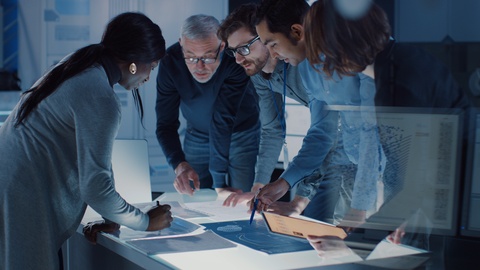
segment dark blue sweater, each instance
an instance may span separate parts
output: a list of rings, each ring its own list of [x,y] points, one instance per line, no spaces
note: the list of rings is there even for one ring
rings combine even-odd
[[[167,49],[167,54],[160,62],[157,79],[157,99],[156,103],[157,123],[157,138],[169,164],[175,169],[179,163],[185,161],[185,156],[181,146],[178,131],[180,125],[179,118],[179,107],[187,123],[187,127],[210,136],[210,169],[214,182],[223,182],[228,168],[228,158],[232,132],[244,131],[253,127],[259,120],[259,111],[255,89],[241,66],[236,64],[234,58],[228,57],[221,53],[218,60],[221,62],[215,73],[207,83],[200,83],[195,80],[187,68],[180,45],[176,43]]]

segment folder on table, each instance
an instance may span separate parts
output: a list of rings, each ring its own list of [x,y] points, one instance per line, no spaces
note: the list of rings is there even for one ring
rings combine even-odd
[[[347,236],[346,232],[341,228],[335,226],[335,225],[319,221],[309,219],[305,219],[298,217],[293,217],[280,215],[268,212],[262,212],[265,221],[270,232],[302,238],[306,238],[308,235],[323,236],[333,236],[338,238],[343,239]]]

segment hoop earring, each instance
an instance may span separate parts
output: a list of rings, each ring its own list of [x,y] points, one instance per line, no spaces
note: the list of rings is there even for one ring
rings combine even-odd
[[[131,63],[129,67],[129,70],[131,74],[135,74],[137,70],[137,68],[135,64],[136,63]]]

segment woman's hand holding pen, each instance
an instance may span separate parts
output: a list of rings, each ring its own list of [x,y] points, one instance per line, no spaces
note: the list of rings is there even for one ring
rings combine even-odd
[[[257,209],[256,207],[257,212],[267,211],[269,205],[281,198],[290,188],[290,186],[286,180],[280,177],[279,179],[271,183],[264,186],[259,192],[256,197],[258,200]],[[253,210],[255,197],[250,202],[250,210]]]
[[[157,200],[157,206],[150,209],[147,213],[150,219],[149,220],[149,224],[147,230],[148,231],[156,231],[164,229],[170,227],[173,220],[171,212],[170,213],[171,206],[167,204],[163,205],[160,205]]]

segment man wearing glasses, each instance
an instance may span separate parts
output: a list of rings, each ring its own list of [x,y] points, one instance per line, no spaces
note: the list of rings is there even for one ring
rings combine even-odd
[[[218,194],[227,194],[234,192],[250,191],[253,181],[259,138],[259,112],[254,89],[243,69],[235,63],[233,58],[224,56],[225,43],[218,39],[216,35],[219,25],[218,20],[211,16],[203,15],[195,15],[186,19],[181,29],[180,41],[168,48],[167,54],[160,63],[157,79],[157,99],[156,103],[157,123],[156,135],[169,164],[175,171],[174,187],[179,193],[193,195],[195,190],[201,188],[215,188]],[[186,121],[186,131],[182,150],[178,130],[180,125],[179,116],[180,109]]]
[[[236,60],[237,64],[242,66],[251,78],[259,97],[260,117],[262,125],[259,150],[256,167],[256,173],[252,192],[239,194],[234,192],[225,200],[224,205],[234,205],[243,201],[252,199],[258,189],[264,185],[270,182],[271,176],[277,162],[281,149],[284,145],[286,124],[284,120],[285,98],[286,96],[297,101],[304,106],[308,106],[309,99],[300,77],[297,67],[271,57],[268,50],[259,39],[256,31],[254,18],[257,8],[256,4],[244,4],[235,9],[221,24],[218,35],[223,41],[228,43],[225,52]],[[325,221],[332,216],[338,192],[328,180],[321,182],[320,169],[304,177],[297,187],[296,197],[290,203],[274,202],[268,210],[287,215],[303,213],[309,217]],[[308,204],[313,199],[318,203]],[[288,162],[284,162],[284,167],[288,166]],[[286,156],[284,160],[290,159]]]

